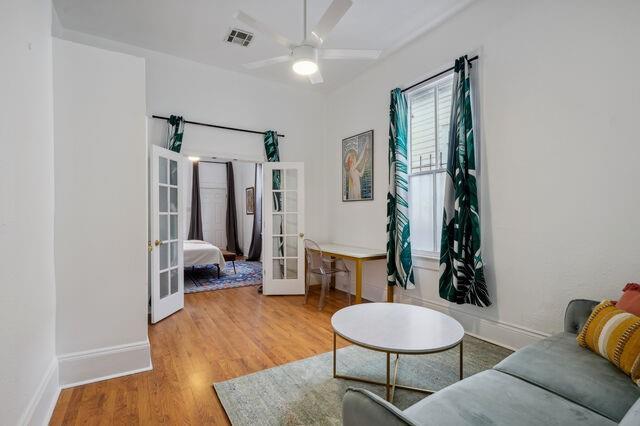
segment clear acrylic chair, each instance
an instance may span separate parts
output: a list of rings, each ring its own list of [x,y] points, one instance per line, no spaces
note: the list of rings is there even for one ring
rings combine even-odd
[[[315,241],[308,239],[304,239],[305,251],[305,261],[306,265],[305,286],[305,297],[304,302],[307,303],[311,277],[313,275],[320,276],[321,280],[321,293],[317,309],[322,310],[325,304],[325,299],[326,293],[330,286],[332,277],[338,274],[346,274],[348,286],[349,287],[347,292],[348,296],[349,304],[351,304],[351,272],[344,262],[340,259],[333,260],[324,256],[320,247]]]

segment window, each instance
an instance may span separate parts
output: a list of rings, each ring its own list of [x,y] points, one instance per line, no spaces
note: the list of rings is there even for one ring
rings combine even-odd
[[[448,150],[449,127],[451,111],[453,74],[451,73],[443,77],[418,88],[408,93],[409,115],[409,175],[410,185],[409,189],[412,250],[416,255],[437,256],[440,248],[443,202]]]

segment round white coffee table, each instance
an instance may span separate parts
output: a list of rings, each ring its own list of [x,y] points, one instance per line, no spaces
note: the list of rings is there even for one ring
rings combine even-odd
[[[430,390],[396,384],[399,359],[399,355],[440,353],[460,345],[460,361],[459,365],[460,379],[463,379],[463,342],[464,330],[458,321],[447,315],[437,311],[419,306],[397,303],[366,303],[346,307],[336,312],[332,317],[331,321],[334,332],[333,351],[333,377],[386,386],[386,400],[392,401],[395,388],[406,389],[431,394]],[[386,384],[363,378],[339,375],[336,370],[336,341],[337,335],[352,343],[365,348],[386,353]],[[390,360],[391,354],[396,354],[393,377],[391,381]]]

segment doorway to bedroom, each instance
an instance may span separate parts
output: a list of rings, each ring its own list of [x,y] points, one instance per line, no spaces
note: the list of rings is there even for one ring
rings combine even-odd
[[[188,294],[248,286],[257,286],[262,283],[261,242],[254,234],[255,221],[260,219],[256,217],[256,184],[261,172],[259,163],[243,160],[196,156],[192,155],[183,159],[183,182],[184,230],[183,256],[184,264],[184,292]]]

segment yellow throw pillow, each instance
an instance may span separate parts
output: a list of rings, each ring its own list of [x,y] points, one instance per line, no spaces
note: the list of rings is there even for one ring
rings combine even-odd
[[[589,349],[608,360],[630,377],[636,384],[640,385],[640,317],[616,308],[612,301],[606,300],[597,305],[594,309],[577,338],[579,345]]]

